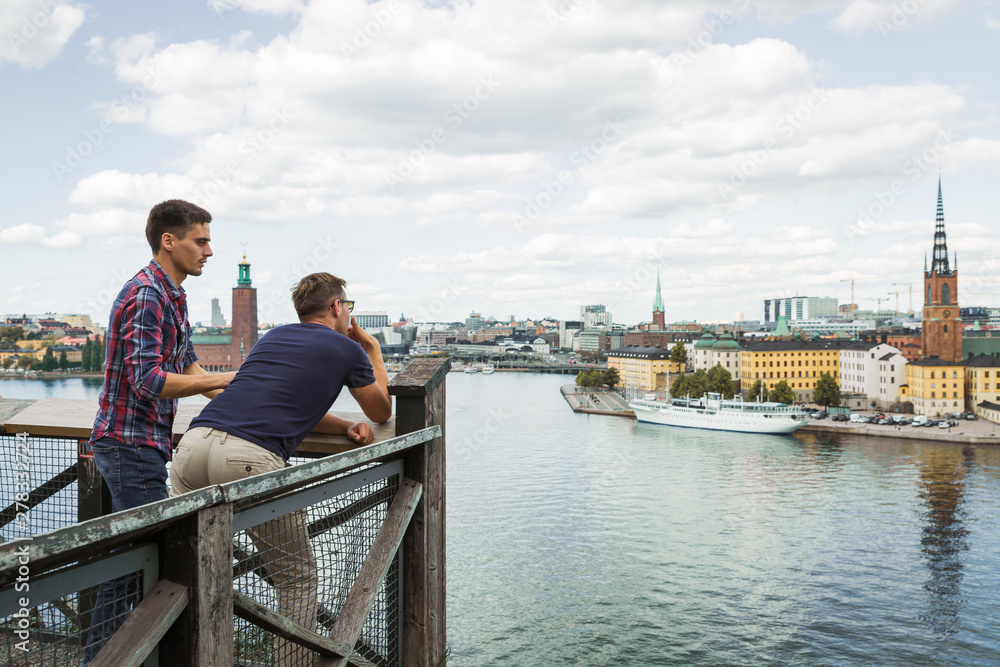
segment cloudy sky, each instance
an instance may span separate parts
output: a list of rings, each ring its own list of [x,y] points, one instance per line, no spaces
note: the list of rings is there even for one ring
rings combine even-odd
[[[434,321],[463,320],[472,309],[491,316],[575,318],[584,303],[606,303],[619,323],[648,321],[660,270],[668,320],[760,318],[763,298],[798,295],[835,296],[848,303],[852,276],[860,307],[890,306],[909,307],[908,283],[918,296],[924,255],[931,250],[938,178],[942,178],[950,250],[958,252],[962,305],[1000,305],[997,177],[1000,170],[1000,0],[737,0],[608,2],[604,0],[378,0],[178,0],[172,4],[99,0],[5,0],[0,7],[0,88],[3,92],[3,207],[0,211],[0,312],[87,312],[104,321],[117,288],[150,258],[142,230],[149,207],[170,197],[192,200],[211,211],[214,255],[202,276],[186,280],[193,321],[210,319],[210,298],[219,297],[229,318],[229,295],[245,243],[264,322],[292,320],[288,289],[301,274],[322,269],[345,277],[358,308]]]

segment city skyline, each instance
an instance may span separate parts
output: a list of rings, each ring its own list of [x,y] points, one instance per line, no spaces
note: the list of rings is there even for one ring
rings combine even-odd
[[[497,316],[573,318],[581,304],[605,304],[618,323],[650,321],[658,269],[667,321],[760,319],[763,299],[804,294],[851,302],[851,278],[860,309],[895,308],[894,292],[920,285],[924,257],[932,251],[938,177],[942,179],[949,250],[958,255],[963,305],[1000,306],[1000,240],[996,239],[992,185],[1000,160],[997,88],[991,66],[999,52],[1000,3],[994,1],[726,0],[671,3],[635,2],[628,11],[599,1],[438,3],[270,0],[187,0],[167,6],[108,1],[14,0],[0,9],[0,77],[16,104],[3,111],[12,146],[1,168],[9,203],[0,219],[0,312],[84,312],[102,322],[120,285],[150,258],[141,230],[150,206],[166,198],[187,198],[211,210],[214,255],[202,276],[185,281],[193,321],[211,321],[211,298],[227,301],[245,245],[264,323],[294,320],[287,289],[302,274],[321,269],[343,276],[359,308],[427,321],[463,321],[471,310]]]

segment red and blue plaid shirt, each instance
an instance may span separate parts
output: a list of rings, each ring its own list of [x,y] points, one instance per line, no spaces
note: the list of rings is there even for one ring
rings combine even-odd
[[[173,282],[154,259],[123,286],[113,305],[107,335],[105,380],[99,398],[99,407],[92,433],[91,442],[104,438],[154,447],[170,461],[172,448],[172,428],[177,406],[177,399],[159,399],[168,372],[179,373],[197,361],[192,342],[185,292]]]

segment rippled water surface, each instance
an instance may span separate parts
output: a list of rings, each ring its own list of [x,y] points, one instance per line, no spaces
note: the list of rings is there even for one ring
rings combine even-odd
[[[1000,450],[873,438],[745,435],[637,424],[633,419],[572,414],[557,390],[569,377],[501,374],[448,376],[448,623],[453,665],[1000,665]]]
[[[569,376],[496,373],[492,376],[450,374],[447,380],[448,491],[447,506],[448,629],[452,666],[612,665],[1000,665],[1000,450],[877,438],[743,435],[638,424],[630,419],[573,414],[557,390]],[[95,398],[101,382],[62,381],[0,382],[3,396]],[[356,410],[345,391],[336,408]]]

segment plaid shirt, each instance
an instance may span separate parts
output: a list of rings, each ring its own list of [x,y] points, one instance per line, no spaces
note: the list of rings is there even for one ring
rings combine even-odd
[[[182,373],[184,368],[198,361],[192,343],[185,292],[173,282],[154,259],[123,286],[113,305],[107,335],[105,380],[99,398],[99,407],[92,433],[91,442],[104,438],[155,447],[170,461],[172,446],[172,426],[177,407],[177,399],[159,399],[168,373]]]

